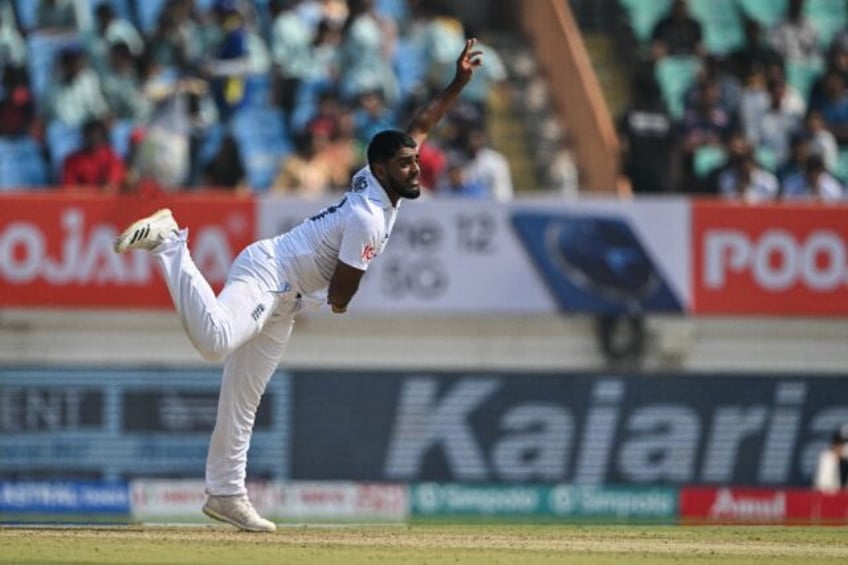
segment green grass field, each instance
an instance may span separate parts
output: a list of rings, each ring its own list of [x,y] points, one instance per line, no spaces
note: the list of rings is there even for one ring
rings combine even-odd
[[[596,526],[556,525],[417,525],[409,526],[347,526],[343,527],[283,526],[274,534],[244,534],[225,527],[0,528],[0,564],[105,564],[114,565],[145,564],[323,564],[332,565],[371,564],[467,564],[478,565],[511,564],[527,565],[546,564],[699,564],[848,563],[848,528],[754,527]]]

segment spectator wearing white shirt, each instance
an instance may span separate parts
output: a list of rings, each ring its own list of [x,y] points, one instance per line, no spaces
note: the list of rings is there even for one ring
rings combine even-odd
[[[109,112],[108,106],[102,92],[100,80],[97,75],[90,67],[83,51],[77,47],[69,47],[61,52],[58,57],[58,72],[51,79],[46,92],[43,107],[44,119],[49,120],[59,120],[72,127],[78,127],[93,118],[106,118]]]
[[[813,154],[808,157],[803,171],[796,172],[785,179],[782,188],[783,199],[796,201],[801,200],[827,202],[836,202],[844,200],[844,187],[835,177],[828,172],[820,155]]]
[[[785,60],[806,61],[820,57],[818,33],[812,21],[803,14],[804,0],[790,0],[785,17],[776,24],[769,30],[768,37],[770,43]]]
[[[815,490],[828,494],[835,494],[841,491],[845,486],[848,473],[848,460],[846,456],[845,447],[848,442],[848,425],[844,425],[835,431],[828,446],[820,452],[817,461],[812,485]]]
[[[754,157],[753,149],[749,147],[738,156],[734,156],[733,161],[727,169],[721,173],[718,179],[719,193],[727,198],[736,199],[741,199],[748,203],[756,203],[776,200],[779,192],[779,184],[777,178],[773,174],[759,166]]]
[[[514,195],[510,166],[505,156],[496,150],[489,146],[486,134],[481,126],[473,126],[466,132],[464,143],[469,160],[465,168],[465,175],[469,182],[476,182],[485,186],[491,199],[500,202],[507,202],[513,199]]]

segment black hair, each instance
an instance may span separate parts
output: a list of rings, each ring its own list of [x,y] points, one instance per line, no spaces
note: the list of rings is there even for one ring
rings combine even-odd
[[[397,151],[403,147],[412,148],[418,147],[415,140],[406,133],[398,130],[385,130],[376,134],[372,139],[367,148],[367,159],[370,166],[376,163],[384,163],[393,157]]]

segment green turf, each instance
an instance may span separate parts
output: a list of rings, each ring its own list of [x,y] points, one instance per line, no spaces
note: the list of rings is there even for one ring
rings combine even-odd
[[[418,525],[389,527],[373,526],[321,527],[284,526],[275,534],[246,534],[219,527],[185,528],[158,527],[41,529],[0,528],[0,564],[156,564],[303,564],[352,565],[359,564],[496,565],[576,564],[597,565],[629,563],[645,564],[686,563],[756,564],[777,563],[848,563],[848,528],[716,527],[529,525],[512,526]]]

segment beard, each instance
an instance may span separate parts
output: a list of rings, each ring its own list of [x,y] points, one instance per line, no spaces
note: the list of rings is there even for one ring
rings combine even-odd
[[[388,179],[388,184],[390,189],[404,199],[417,199],[421,194],[420,183],[420,174],[411,179],[407,177],[402,178],[398,178],[390,175]]]

